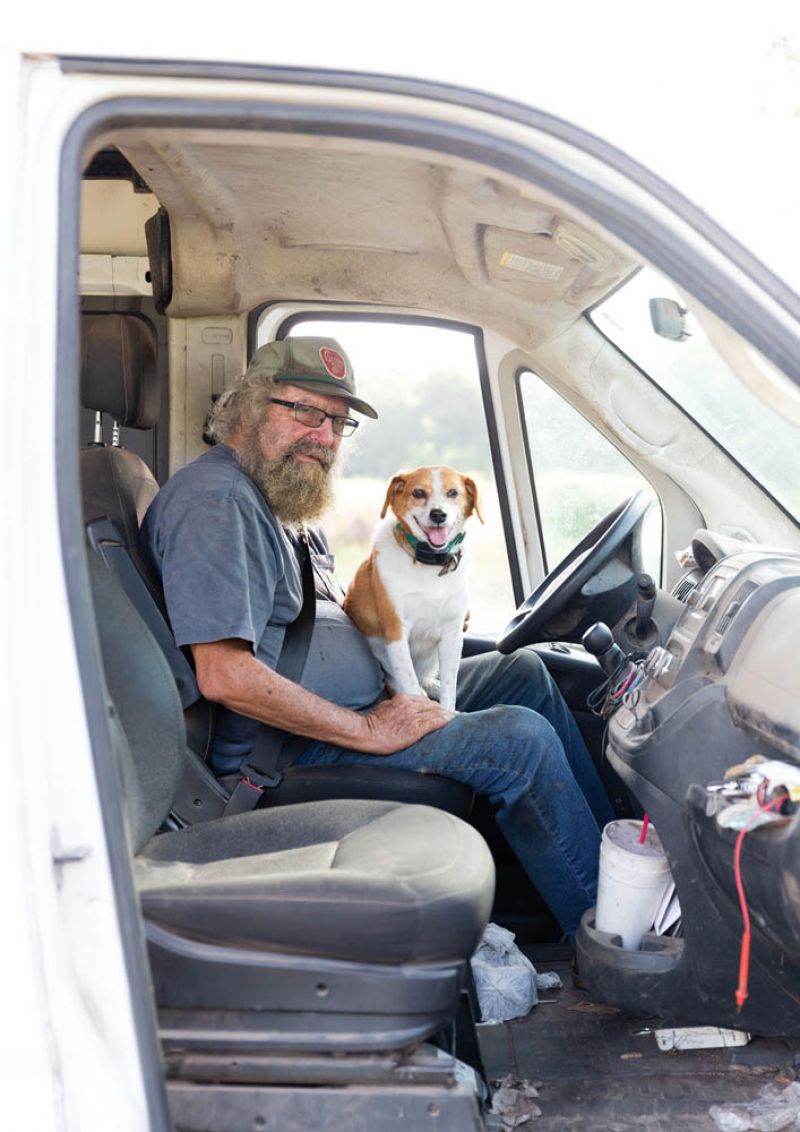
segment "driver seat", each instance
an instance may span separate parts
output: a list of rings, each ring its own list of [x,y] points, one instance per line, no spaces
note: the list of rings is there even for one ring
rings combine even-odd
[[[172,804],[175,818],[184,826],[221,816],[229,796],[207,765],[216,709],[201,697],[189,657],[174,644],[160,584],[138,531],[146,511],[160,487],[143,459],[116,443],[95,443],[81,450],[80,459],[84,519],[90,546],[104,560],[154,637],[169,665],[185,714],[188,745],[183,778]],[[130,313],[84,313],[81,317],[81,395],[84,408],[110,415],[115,423],[114,436],[118,436],[118,426],[144,430],[156,427],[161,401],[161,383],[157,365],[157,338],[151,322]],[[466,819],[472,810],[475,796],[469,786],[441,776],[380,766],[318,766],[288,766],[279,785],[264,792],[262,804],[273,806],[327,799],[374,799],[430,805]]]

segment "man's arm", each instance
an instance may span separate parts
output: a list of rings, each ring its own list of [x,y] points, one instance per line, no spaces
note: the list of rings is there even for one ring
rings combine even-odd
[[[255,657],[248,642],[234,639],[192,645],[198,685],[204,697],[237,712],[290,732],[366,753],[388,755],[405,748],[431,732],[444,726],[455,714],[422,696],[399,695],[380,703],[371,713],[361,714],[330,702],[279,675]]]

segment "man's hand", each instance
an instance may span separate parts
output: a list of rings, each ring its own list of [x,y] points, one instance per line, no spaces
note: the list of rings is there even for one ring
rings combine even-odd
[[[381,702],[372,712],[361,716],[365,726],[365,737],[352,747],[376,755],[389,755],[406,748],[433,731],[443,727],[454,718],[456,713],[443,708],[436,702],[425,696],[399,694]]]
[[[251,646],[243,640],[230,640],[192,645],[199,688],[205,698],[291,733],[317,739],[350,749],[377,755],[392,754],[414,743],[430,732],[444,726],[455,714],[425,696],[402,694],[381,702],[371,713],[362,714],[327,701],[279,675],[253,656]]]

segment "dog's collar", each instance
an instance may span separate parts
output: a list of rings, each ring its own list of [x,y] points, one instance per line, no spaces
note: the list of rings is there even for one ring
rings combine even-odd
[[[460,563],[462,556],[462,549],[457,549],[464,540],[465,532],[461,532],[444,547],[440,549],[435,549],[425,540],[420,539],[408,532],[399,521],[395,527],[395,537],[399,545],[410,554],[415,562],[427,565],[436,565],[442,567],[439,572],[440,576],[456,570]]]

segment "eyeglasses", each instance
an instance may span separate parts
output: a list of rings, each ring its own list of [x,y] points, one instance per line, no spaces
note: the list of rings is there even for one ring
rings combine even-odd
[[[332,414],[318,408],[298,402],[285,400],[272,397],[269,401],[293,410],[294,419],[305,426],[314,429],[319,428],[326,419],[330,419],[333,433],[338,436],[344,437],[352,435],[359,426],[360,422],[345,416]]]

